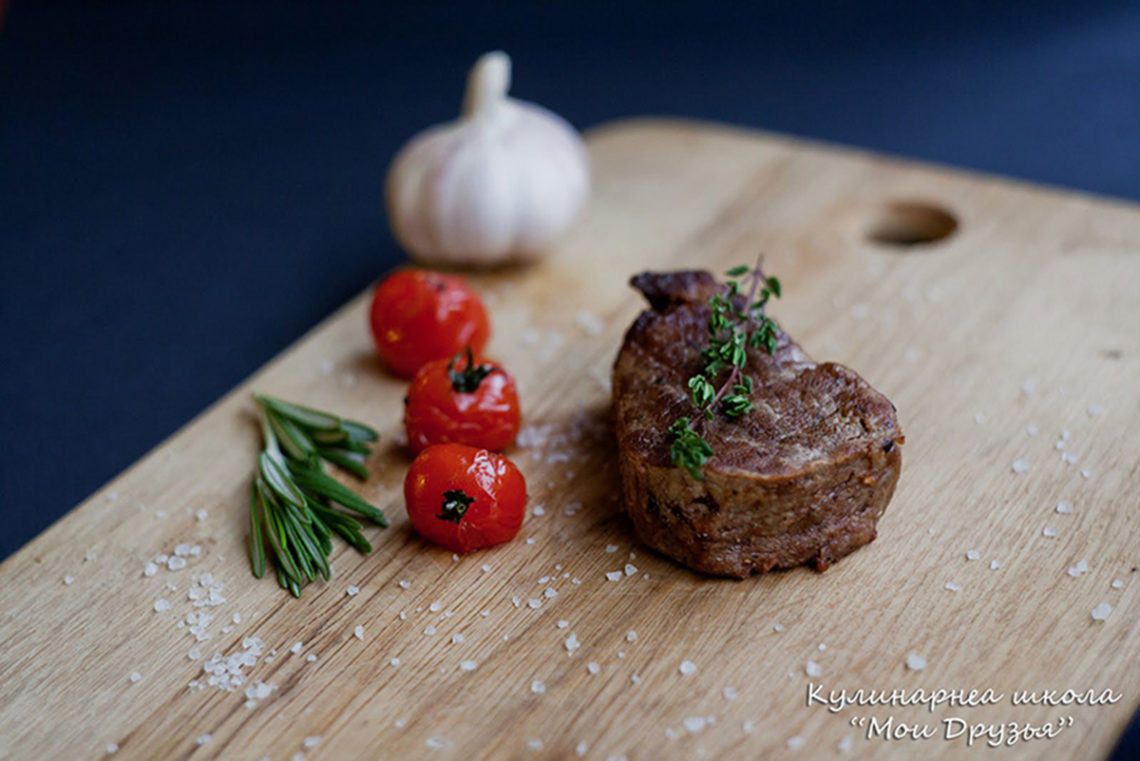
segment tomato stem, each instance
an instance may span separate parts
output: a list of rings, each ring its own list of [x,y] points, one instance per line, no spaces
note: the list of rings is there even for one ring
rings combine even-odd
[[[442,520],[459,524],[470,506],[475,500],[461,489],[445,490],[443,494],[443,501],[441,512],[436,517]]]

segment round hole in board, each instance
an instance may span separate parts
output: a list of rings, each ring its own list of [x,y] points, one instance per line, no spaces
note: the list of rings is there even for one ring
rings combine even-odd
[[[912,201],[895,201],[884,206],[872,222],[867,234],[868,241],[882,245],[899,248],[911,248],[936,242],[945,239],[956,231],[958,223],[955,217],[945,209],[929,203]]]

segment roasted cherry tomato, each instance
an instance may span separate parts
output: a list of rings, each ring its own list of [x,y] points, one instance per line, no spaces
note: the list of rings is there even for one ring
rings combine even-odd
[[[413,461],[405,480],[404,488],[407,511],[413,527],[424,538],[453,552],[462,553],[507,542],[515,536],[522,525],[527,498],[524,478],[512,462],[501,455],[466,445],[448,443],[428,447]]]
[[[502,450],[513,442],[520,425],[520,411],[515,381],[507,372],[497,365],[486,360],[475,361],[469,348],[447,360],[435,360],[424,365],[418,370],[410,385],[406,398],[404,420],[409,449],[414,454],[433,444],[460,443],[491,450]]]
[[[395,273],[379,283],[374,292],[370,315],[371,328],[378,351],[389,368],[398,375],[410,378],[424,364],[432,360],[450,357],[469,346],[477,353],[481,351],[489,336],[490,331],[487,313],[479,297],[462,278],[424,270],[409,269]]]

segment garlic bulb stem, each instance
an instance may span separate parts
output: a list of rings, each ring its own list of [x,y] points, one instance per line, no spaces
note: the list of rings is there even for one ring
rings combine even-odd
[[[465,118],[482,118],[491,116],[505,100],[510,85],[511,65],[509,57],[503,51],[494,51],[485,54],[480,57],[469,72],[462,113]]]

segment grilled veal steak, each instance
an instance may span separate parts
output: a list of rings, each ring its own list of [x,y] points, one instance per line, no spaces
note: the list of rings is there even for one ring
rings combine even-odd
[[[900,473],[902,436],[892,403],[851,370],[835,363],[815,364],[781,329],[775,354],[750,349],[745,371],[755,379],[754,410],[735,421],[719,414],[700,430],[715,452],[704,467],[702,482],[671,462],[669,424],[681,417],[696,417],[686,381],[703,367],[701,352],[708,344],[709,298],[721,287],[707,271],[639,274],[630,281],[651,303],[628,330],[614,369],[613,393],[624,502],[638,536],[648,545],[696,570],[735,578],[810,563],[819,571],[876,537],[876,523],[891,498]]]

